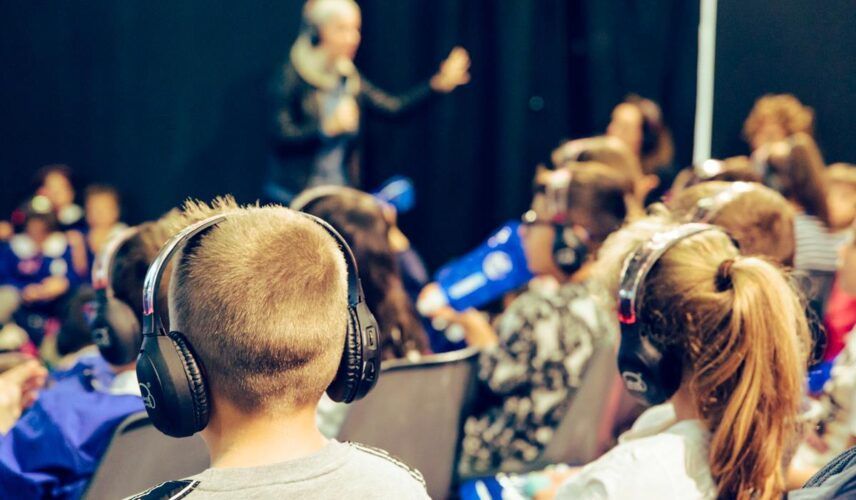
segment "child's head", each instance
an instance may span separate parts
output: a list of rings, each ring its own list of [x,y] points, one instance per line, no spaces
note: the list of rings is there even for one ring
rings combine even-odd
[[[102,185],[92,185],[86,189],[84,205],[86,221],[90,228],[109,228],[118,223],[120,215],[120,199],[117,191],[113,187]]]
[[[692,399],[695,410],[711,432],[710,467],[721,498],[777,498],[784,490],[783,463],[789,446],[794,442],[805,371],[811,340],[803,306],[788,278],[778,267],[760,258],[740,256],[728,234],[712,228],[672,242],[636,288],[636,324],[642,336],[675,365],[664,367],[682,375],[672,383]],[[618,232],[632,234],[606,243],[635,244],[617,253],[627,256],[641,244],[664,236],[664,231],[676,228],[674,224],[645,220]]]
[[[674,154],[674,148],[671,134],[665,124],[660,107],[652,100],[632,94],[614,108],[606,133],[609,136],[619,138],[639,158],[646,174],[655,174],[661,169],[670,165]]]
[[[749,158],[745,156],[736,156],[720,160],[710,159],[686,168],[678,173],[670,189],[669,197],[675,196],[685,189],[704,182],[716,181],[733,182],[754,182],[761,183],[763,179],[757,172],[755,167]]]
[[[595,137],[578,139],[565,143],[552,152],[552,160],[555,167],[559,168],[575,162],[597,162],[612,168],[626,176],[633,184],[634,204],[633,211],[640,211],[649,192],[659,184],[659,178],[655,175],[645,173],[638,158],[631,151],[620,139],[610,136],[599,136]]]
[[[830,166],[827,171],[828,185],[828,199],[831,227],[838,229],[847,228],[856,218],[856,165],[843,163],[837,163]]]
[[[805,106],[794,96],[790,94],[768,94],[758,99],[752,109],[744,124],[743,133],[744,137],[754,151],[763,145],[783,140],[789,136],[798,133],[812,134],[814,117],[812,108]]]
[[[142,312],[144,279],[149,266],[155,259],[161,247],[177,230],[179,215],[174,210],[157,221],[145,223],[118,233],[101,249],[95,266],[93,281],[96,288],[106,287],[90,299],[90,313],[86,331],[87,344],[93,341],[98,345],[102,355],[109,363],[122,369],[133,366],[142,342]],[[162,306],[159,311],[161,323],[168,326],[167,299],[168,277],[162,283],[156,298]],[[69,344],[77,344],[78,350],[83,339],[74,335],[79,330],[73,325],[64,325],[58,343],[62,342],[69,348]],[[102,281],[103,277],[109,279],[109,287]],[[102,252],[113,252],[111,256]],[[111,266],[107,270],[103,266]]]
[[[212,207],[202,203],[187,202],[184,215],[195,220],[228,211],[229,217],[206,232],[190,240],[176,260],[169,296],[171,329],[181,331],[189,341],[205,371],[216,411],[219,404],[228,404],[244,414],[285,414],[316,404],[336,373],[342,353],[347,320],[347,276],[344,257],[335,240],[316,222],[291,210],[276,206],[236,208],[233,200],[221,200]]]
[[[27,204],[23,210],[24,218],[24,233],[39,245],[47,239],[49,235],[57,229],[57,221],[55,215],[50,211],[44,211],[39,207],[35,206],[38,197],[31,202]]]
[[[326,221],[344,237],[353,252],[359,267],[359,271],[368,306],[375,313],[381,332],[382,351],[385,358],[400,358],[428,351],[428,341],[411,301],[404,288],[396,257],[390,243],[390,224],[388,215],[379,201],[369,194],[350,188],[326,187],[306,191],[292,206]]]
[[[68,166],[61,164],[53,164],[41,168],[36,175],[36,181],[37,187],[36,194],[43,195],[50,201],[56,211],[74,203],[75,193],[72,181],[72,171]]]
[[[530,210],[531,220],[525,221],[523,243],[529,269],[536,274],[558,275],[558,268],[553,255],[557,236],[557,226],[569,229],[586,245],[588,255],[594,255],[607,236],[621,226],[628,215],[628,200],[632,195],[632,186],[625,176],[602,164],[594,162],[581,163],[569,163],[564,167],[552,172],[541,171],[538,178],[541,188],[534,196]]]
[[[799,133],[783,141],[770,144],[763,149],[768,171],[768,184],[809,215],[815,216],[829,227],[830,223],[825,165],[819,149],[810,135]]]
[[[111,274],[111,285],[114,297],[131,307],[140,323],[142,323],[143,284],[147,270],[166,241],[181,229],[186,220],[174,209],[156,221],[143,223],[137,226],[137,232],[117,249],[113,262],[113,268]],[[169,272],[164,277],[157,299],[161,305],[161,320],[165,327],[169,325],[169,318],[167,313],[167,295],[169,280]]]
[[[710,213],[707,222],[722,227],[738,242],[741,252],[745,255],[762,255],[786,264],[792,263],[796,246],[793,226],[794,220],[794,212],[787,200],[778,193],[759,184],[753,183],[736,183],[714,181],[696,185],[680,192],[668,201],[667,206],[678,220],[685,220],[695,212],[700,202],[704,204],[722,199],[716,197],[725,192],[735,193]]]

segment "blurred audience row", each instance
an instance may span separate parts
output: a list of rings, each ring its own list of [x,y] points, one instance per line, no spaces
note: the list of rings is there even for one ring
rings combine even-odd
[[[642,365],[638,372],[622,368],[623,385],[642,403],[627,401],[610,417],[606,455],[582,468],[557,467],[518,476],[521,494],[543,498],[628,497],[772,498],[799,487],[835,456],[856,443],[856,340],[851,333],[856,325],[856,167],[844,163],[827,166],[813,137],[813,111],[788,94],[759,98],[743,129],[752,154],[673,169],[670,133],[655,102],[633,95],[615,108],[605,136],[566,141],[552,152],[552,166],[536,169],[531,208],[520,220],[507,222],[486,244],[487,249],[519,247],[519,257],[478,261],[479,272],[454,274],[469,265],[465,256],[431,276],[397,224],[396,208],[370,194],[348,187],[317,187],[300,194],[290,207],[322,218],[343,236],[354,252],[368,305],[378,320],[382,358],[417,361],[427,354],[471,346],[480,348],[478,398],[464,425],[457,475],[492,489],[491,478],[538,461],[552,440],[579,388],[586,384],[591,359],[600,349],[617,349],[619,367]],[[25,363],[7,372],[0,389],[16,393],[17,414],[2,417],[5,437],[0,439],[0,486],[42,497],[80,496],[92,475],[117,423],[143,406],[133,374],[135,356],[99,357],[92,346],[92,270],[97,254],[123,230],[118,193],[107,186],[89,186],[80,209],[67,167],[52,165],[41,171],[35,192],[0,228],[0,349],[39,356],[53,367],[53,386],[35,395],[47,376],[37,363]],[[140,226],[112,249],[111,296],[131,308],[126,352],[139,351],[143,275],[163,243],[180,229],[210,213],[192,204]],[[335,438],[348,408],[325,397],[317,411],[319,429]],[[666,361],[630,359],[627,337],[638,320],[641,340]],[[49,440],[64,448],[63,460],[49,453],[21,455],[27,444],[44,448]],[[105,426],[80,425],[65,415],[70,408]],[[512,271],[527,283],[516,289],[490,283],[504,283]],[[710,224],[722,230],[686,228],[688,223]],[[653,365],[666,373],[645,373]],[[461,300],[478,292],[484,299]]]

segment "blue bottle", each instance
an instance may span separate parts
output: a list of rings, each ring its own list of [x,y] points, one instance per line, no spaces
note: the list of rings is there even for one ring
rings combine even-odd
[[[534,277],[528,268],[519,232],[520,223],[516,221],[508,221],[489,237],[487,241],[469,253],[445,265],[435,274],[435,282],[439,285],[435,292],[424,296],[417,305],[422,314],[428,314],[446,304],[459,311],[482,306],[524,285]]]
[[[374,197],[395,207],[398,213],[404,213],[412,209],[415,203],[415,189],[412,180],[407,177],[396,175],[387,180],[379,189],[372,193]]]

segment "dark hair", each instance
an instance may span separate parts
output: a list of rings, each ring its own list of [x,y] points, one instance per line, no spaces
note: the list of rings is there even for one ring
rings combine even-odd
[[[624,99],[623,104],[629,104],[638,109],[642,118],[642,140],[640,150],[640,159],[645,173],[650,174],[667,167],[671,164],[674,154],[674,147],[671,134],[664,121],[661,109],[654,101],[635,94],[630,94]]]
[[[324,220],[333,226],[345,239],[355,255],[368,306],[376,316],[381,332],[381,343],[384,359],[405,357],[410,352],[417,351],[421,353],[428,352],[428,341],[411,301],[406,293],[395,256],[389,244],[388,236],[390,228],[379,204],[371,195],[356,190],[344,189],[339,192],[325,196],[309,203],[303,210]]]
[[[118,205],[121,201],[121,198],[117,190],[113,187],[108,185],[102,184],[92,184],[86,188],[85,192],[84,199],[87,199],[92,196],[103,195],[107,195],[113,197]]]
[[[51,211],[46,212],[38,209],[33,206],[33,200],[31,199],[20,209],[23,216],[22,226],[26,227],[27,223],[34,220],[42,220],[50,232],[57,230],[58,226],[58,221],[56,215]]]
[[[571,172],[571,180],[568,186],[567,197],[567,210],[569,222],[584,227],[588,233],[595,249],[613,232],[621,227],[628,215],[627,199],[633,195],[633,184],[626,176],[607,166],[596,162],[584,162],[582,163],[569,163],[567,167]]]
[[[160,248],[172,234],[172,228],[161,221],[144,223],[140,225],[137,233],[122,244],[114,256],[111,285],[115,298],[130,306],[142,325],[142,306],[143,284],[148,267],[158,254]],[[85,317],[84,308],[87,303],[95,299],[95,293],[90,287],[80,287],[72,296],[63,315],[63,323],[57,337],[57,350],[60,355],[72,353],[92,343],[92,334]],[[163,282],[157,298],[164,326],[168,328],[167,292],[169,281],[167,277]]]
[[[33,188],[36,189],[45,183],[45,181],[48,176],[55,173],[61,175],[66,178],[74,188],[74,174],[72,169],[66,164],[49,164],[41,167],[37,170],[33,178]]]
[[[827,183],[825,175],[825,164],[818,147],[810,135],[803,133],[797,133],[788,139],[789,150],[787,154],[782,155],[772,152],[767,162],[780,174],[782,182],[781,193],[790,200],[800,205],[806,214],[817,217],[827,225],[831,226],[827,197]]]
[[[143,284],[149,265],[153,262],[162,246],[173,234],[171,226],[161,220],[153,222],[147,222],[140,225],[137,233],[120,246],[116,254],[114,260],[111,285],[115,298],[125,303],[131,307],[142,323]],[[168,279],[163,279],[157,298],[164,326],[168,326],[167,301]],[[164,276],[171,275],[168,269]]]

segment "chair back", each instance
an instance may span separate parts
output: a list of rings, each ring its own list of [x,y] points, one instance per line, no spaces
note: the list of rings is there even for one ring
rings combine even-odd
[[[145,412],[140,412],[127,417],[118,427],[85,495],[88,500],[112,500],[126,497],[146,490],[163,482],[180,479],[200,473],[210,465],[209,453],[203,440],[198,434],[187,438],[172,438],[161,433],[153,426]]]
[[[465,349],[449,353],[427,356],[416,362],[397,360],[385,363],[376,388],[364,399],[350,406],[338,438],[341,441],[352,441],[384,449],[408,465],[419,470],[425,478],[429,495],[436,499],[448,498],[455,481],[464,420],[469,415],[475,394],[478,354],[477,349]]]

